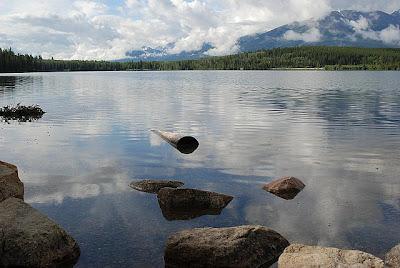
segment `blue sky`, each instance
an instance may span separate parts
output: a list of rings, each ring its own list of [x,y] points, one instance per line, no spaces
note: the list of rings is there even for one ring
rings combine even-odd
[[[337,0],[223,0],[118,0],[114,1],[108,0],[0,0],[0,47],[12,47],[19,52],[63,59],[115,59],[124,57],[126,51],[147,46],[155,47],[173,43],[177,44],[169,53],[199,49],[205,41],[212,43],[215,47],[209,54],[216,55],[232,53],[236,50],[235,43],[238,37],[248,34],[266,31],[286,23],[322,16],[330,11],[339,9],[378,10],[389,12],[400,9],[400,0],[357,0],[353,1]]]

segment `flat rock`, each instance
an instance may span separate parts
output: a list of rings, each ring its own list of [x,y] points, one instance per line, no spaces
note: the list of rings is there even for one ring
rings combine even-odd
[[[400,268],[400,244],[390,250],[385,256],[385,263],[386,267],[395,268]]]
[[[311,263],[313,267],[335,268],[338,267],[355,267],[359,268],[363,267],[367,268],[384,267],[384,264],[382,260],[370,254],[356,250],[347,250],[328,247],[310,246],[299,244],[293,244],[288,247],[285,250],[279,258],[278,267],[283,268],[293,268],[310,267]]]
[[[151,180],[147,180],[135,181],[131,183],[130,182],[130,187],[136,190],[149,193],[158,193],[159,190],[166,187],[175,188],[176,188],[180,187],[184,185],[184,183],[179,181],[163,180]]]
[[[78,245],[73,238],[66,233],[61,227],[20,199],[14,198],[9,198],[0,203],[0,267],[48,267],[71,266],[79,259],[80,252]]]
[[[157,195],[158,201],[164,217],[168,220],[186,220],[195,218],[204,215],[219,215],[221,212],[229,203],[234,197],[218,193],[205,191],[194,189],[184,189],[162,188]]]
[[[284,199],[289,200],[293,199],[300,191],[302,191],[305,186],[303,182],[300,180],[294,177],[284,177],[264,185],[263,189],[280,197]]]
[[[258,267],[270,265],[274,263],[283,251],[290,243],[278,233],[266,227],[255,225],[224,228],[198,228],[179,232],[169,237],[165,251],[164,259],[166,267]]]
[[[11,164],[4,162],[0,161],[0,202],[1,202],[10,197],[14,197],[22,199],[24,198],[24,186],[22,182],[20,180],[18,176],[18,171],[17,167]]]

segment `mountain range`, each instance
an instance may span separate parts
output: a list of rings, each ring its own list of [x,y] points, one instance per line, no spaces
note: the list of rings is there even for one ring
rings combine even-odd
[[[342,11],[333,11],[321,18],[287,24],[269,31],[241,37],[237,41],[238,52],[247,52],[280,47],[307,46],[342,46],[365,47],[400,47],[400,10],[390,14],[382,11],[364,12],[352,10],[344,10]],[[126,53],[127,58],[118,61],[165,61],[191,59],[196,59],[208,56],[206,52],[214,47],[211,43],[204,43],[200,50],[189,51],[185,51],[178,53],[168,53],[168,51],[174,48],[174,44],[172,43],[164,47],[150,48],[152,47],[144,47],[140,50],[133,50]]]

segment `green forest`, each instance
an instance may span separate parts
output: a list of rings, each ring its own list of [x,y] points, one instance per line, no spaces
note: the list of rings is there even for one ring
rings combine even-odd
[[[225,56],[213,57],[206,57],[196,60],[146,62],[142,61],[136,62],[87,61],[73,60],[62,60],[44,59],[39,56],[16,54],[10,49],[0,49],[0,73],[15,72],[43,72],[66,71],[122,71],[169,70],[258,70],[281,69],[312,68],[319,68],[327,70],[400,70],[400,49],[392,48],[364,48],[342,47],[294,47],[292,48],[279,48]]]

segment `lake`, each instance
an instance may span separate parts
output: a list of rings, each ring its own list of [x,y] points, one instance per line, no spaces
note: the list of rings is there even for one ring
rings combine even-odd
[[[400,72],[256,71],[180,71],[176,72],[105,72],[6,74],[0,75],[0,106],[11,104],[39,104],[47,113],[36,122],[0,122],[0,159],[18,165],[21,180],[25,183],[25,201],[57,222],[77,240],[82,254],[76,267],[163,267],[164,245],[169,235],[180,230],[204,226],[220,227],[259,223],[275,230],[291,241],[307,244],[359,249],[382,257],[386,251],[400,242]],[[163,217],[155,195],[136,191],[128,186],[131,181],[145,178],[174,179],[184,182],[186,187],[214,191],[234,196],[233,201],[218,215],[202,216],[191,220],[169,221]],[[307,185],[294,200],[284,200],[263,190],[263,184],[284,176],[296,176]],[[183,155],[148,130],[153,128],[194,135],[201,145],[193,154]]]

